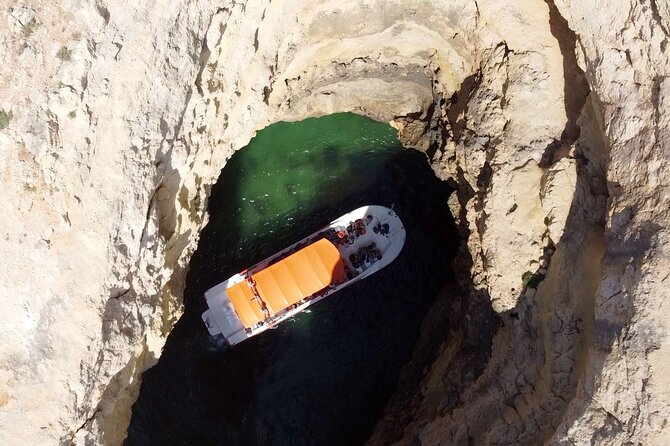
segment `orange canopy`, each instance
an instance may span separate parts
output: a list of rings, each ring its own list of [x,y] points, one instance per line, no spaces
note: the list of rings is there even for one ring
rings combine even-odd
[[[226,291],[237,313],[245,328],[248,328],[265,319],[263,312],[258,302],[255,300],[253,292],[246,282],[242,281],[226,289]]]
[[[331,284],[344,280],[344,265],[338,250],[329,240],[321,239],[296,252],[284,259],[260,271],[252,276],[259,294],[266,303],[271,312],[277,313],[291,305],[321,290]]]

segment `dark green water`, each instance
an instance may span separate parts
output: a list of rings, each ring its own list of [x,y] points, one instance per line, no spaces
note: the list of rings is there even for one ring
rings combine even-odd
[[[126,444],[244,445],[361,444],[367,439],[394,389],[402,366],[409,360],[423,318],[440,289],[451,280],[449,264],[458,244],[453,222],[445,204],[451,190],[434,176],[422,154],[402,148],[391,126],[351,114],[339,114],[293,123],[277,123],[265,129],[229,160],[212,192],[209,205],[211,216],[190,266],[184,298],[185,313],[172,330],[158,364],[145,372],[139,397],[134,406]],[[199,314],[206,309],[201,294],[227,277],[322,227],[334,218],[364,204],[394,205],[407,230],[407,241],[401,255],[389,267],[319,303],[278,327],[230,349],[209,338]]]

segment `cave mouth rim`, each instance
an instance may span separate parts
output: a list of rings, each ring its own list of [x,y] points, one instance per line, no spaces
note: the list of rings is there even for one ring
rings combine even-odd
[[[421,166],[422,171],[428,175],[428,184],[439,184],[444,189],[449,189],[449,194],[453,193],[448,183],[442,179],[439,178],[431,167],[430,163],[426,157],[421,151],[414,147],[408,147],[401,143],[398,137],[397,130],[391,126],[388,122],[380,121],[363,114],[355,113],[358,119],[364,118],[374,123],[384,125],[393,135],[397,143],[397,150],[407,159],[413,160]],[[175,338],[175,335],[179,336],[179,332],[183,332],[183,326],[201,322],[194,315],[200,316],[197,311],[189,310],[188,302],[185,302],[185,309],[184,314],[181,319],[177,323],[174,330],[169,334],[169,338]],[[393,381],[392,387],[376,415],[366,429],[365,439],[369,438],[377,424],[383,415],[383,410],[398,382],[398,376]],[[198,252],[202,243],[207,241],[201,232],[200,240],[198,244],[198,248],[192,257],[189,263],[189,276],[195,269],[192,262],[199,256]],[[444,199],[440,201],[439,205],[453,220],[453,216],[448,205],[448,194]],[[187,299],[189,293],[199,294],[187,283],[184,292],[184,298]],[[431,297],[431,301],[436,297],[438,293],[445,285],[441,283],[438,288],[435,294]],[[209,219],[208,225],[203,226],[203,233],[207,228],[214,221],[215,216]],[[150,376],[158,370],[160,366],[155,366],[146,376]],[[166,344],[165,352],[167,353],[174,349]],[[422,325],[425,314],[420,318],[419,325]],[[243,151],[239,148],[235,153]],[[402,366],[408,362],[405,359]],[[221,172],[225,172],[225,166]],[[208,204],[208,211],[210,210],[209,203]],[[169,359],[165,358],[163,363]],[[216,197],[213,192],[212,197]],[[231,168],[231,165],[226,166]],[[212,189],[215,192],[214,186]]]

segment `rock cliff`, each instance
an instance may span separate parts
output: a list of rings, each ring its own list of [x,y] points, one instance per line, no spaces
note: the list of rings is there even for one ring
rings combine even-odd
[[[0,157],[6,201],[2,215],[1,274],[3,309],[0,319],[0,443],[119,444],[123,439],[143,370],[152,365],[180,311],[184,276],[206,217],[207,194],[229,156],[269,123],[350,110],[393,123],[405,145],[424,151],[438,176],[452,183],[457,192],[450,205],[465,240],[456,263],[460,290],[445,290],[425,322],[420,343],[370,442],[382,444],[666,444],[670,438],[667,372],[670,367],[670,347],[667,335],[668,241],[668,39],[669,4],[663,0],[636,0],[625,4],[589,1],[442,1],[290,2],[286,0],[212,3],[198,0],[122,4],[100,1],[50,4],[29,1],[4,6],[0,23],[0,43],[5,55],[0,71]],[[453,321],[449,334],[438,329],[446,319]]]

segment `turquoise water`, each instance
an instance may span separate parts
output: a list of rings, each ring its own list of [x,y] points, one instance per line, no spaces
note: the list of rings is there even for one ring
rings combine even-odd
[[[423,317],[441,288],[450,280],[449,263],[457,245],[453,222],[446,206],[449,188],[434,177],[422,153],[402,148],[393,129],[387,124],[352,114],[339,114],[293,123],[277,123],[261,131],[249,144],[230,159],[212,191],[209,207],[211,217],[190,264],[184,299],[186,311],[170,335],[159,363],[144,374],[140,395],[133,409],[127,444],[236,444],[245,445],[360,444],[368,437],[394,389],[403,364],[409,360]],[[279,326],[231,349],[208,336],[199,315],[206,308],[201,294],[234,273],[304,237],[340,215],[365,204],[393,205],[407,228],[407,239],[402,254],[387,268],[317,304]]]
[[[236,153],[229,161],[217,187],[225,197],[225,201],[212,204],[214,217],[218,219],[214,224],[229,231],[234,229],[238,239],[233,243],[241,261],[266,251],[262,246],[271,246],[278,250],[291,243],[303,226],[312,221],[319,227],[331,221],[331,217],[339,216],[332,212],[361,190],[369,190],[394,157],[402,155],[405,150],[398,141],[395,130],[388,124],[374,121],[359,115],[345,113],[310,119],[300,122],[281,122],[270,126],[258,133],[244,149]]]
[[[231,198],[237,201],[239,207],[235,216],[241,223],[240,233],[242,237],[256,236],[260,233],[271,232],[286,219],[290,221],[303,220],[321,208],[324,203],[338,203],[341,199],[373,184],[382,164],[391,156],[403,150],[392,128],[388,125],[351,114],[339,114],[297,123],[281,122],[269,127],[258,134],[242,153],[230,160],[229,168],[237,171],[235,192]]]

